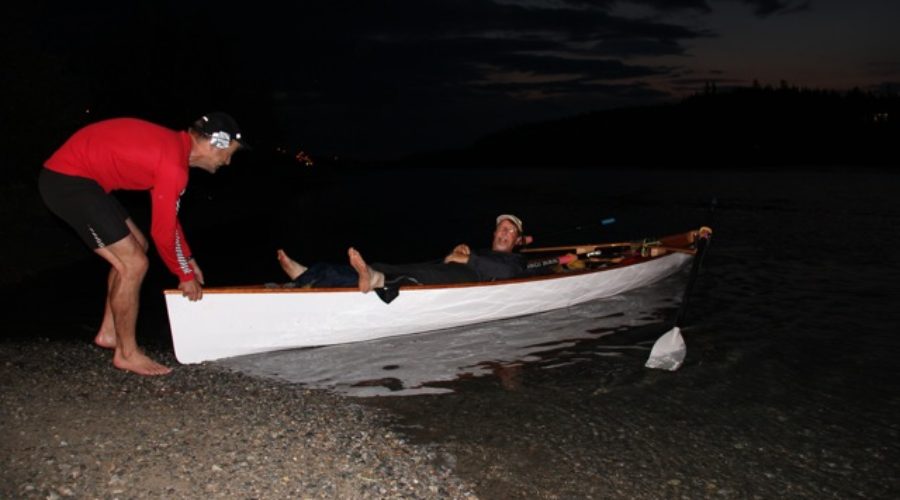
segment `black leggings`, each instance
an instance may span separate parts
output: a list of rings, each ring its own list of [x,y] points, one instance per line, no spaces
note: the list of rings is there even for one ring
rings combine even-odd
[[[40,173],[38,185],[40,193],[50,211],[68,223],[88,246],[95,249],[117,242],[130,234],[130,230],[126,223],[129,216],[127,212],[114,196],[108,193],[94,180],[87,178],[62,174],[43,168]]]
[[[465,265],[456,263],[445,264],[440,262],[427,262],[412,264],[387,264],[375,263],[371,265],[372,269],[384,273],[386,284],[443,284],[479,281],[478,275],[473,269]],[[294,287],[345,287],[358,286],[358,275],[352,267],[346,264],[317,263],[312,265],[293,282]]]
[[[479,277],[476,271],[467,265],[456,263],[427,262],[412,264],[396,264],[398,265],[376,263],[371,265],[372,268],[383,273],[387,282],[400,281],[421,284],[447,284],[479,281]]]

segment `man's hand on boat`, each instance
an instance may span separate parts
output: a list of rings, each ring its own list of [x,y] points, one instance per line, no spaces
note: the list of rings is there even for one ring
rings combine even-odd
[[[205,282],[204,281],[203,272],[195,260],[192,257],[188,262],[194,273],[195,278],[189,281],[181,282],[178,287],[182,292],[182,295],[192,301],[196,301],[202,299],[202,286]]]
[[[189,281],[180,283],[177,289],[181,290],[183,296],[187,298],[192,301],[196,301],[202,299],[202,287],[195,278]]]

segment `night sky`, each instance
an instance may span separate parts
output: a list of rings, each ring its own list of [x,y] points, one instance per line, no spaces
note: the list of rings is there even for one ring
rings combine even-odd
[[[674,101],[716,81],[717,87],[787,84],[812,88],[877,90],[900,82],[900,2],[894,0],[461,0],[192,2],[159,0],[151,2],[31,2],[6,11],[1,22],[5,124],[0,125],[7,141],[44,134],[48,152],[80,124],[112,116],[135,115],[181,129],[203,112],[221,109],[233,113],[258,145],[354,158],[391,159],[415,152],[464,146],[482,136],[513,125],[569,116],[593,110]]]

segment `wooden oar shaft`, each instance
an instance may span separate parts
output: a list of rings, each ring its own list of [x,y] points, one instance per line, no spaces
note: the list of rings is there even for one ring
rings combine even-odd
[[[573,245],[549,247],[533,247],[525,248],[520,251],[523,253],[535,253],[561,251],[575,251],[575,253],[587,253],[599,248],[607,248],[619,246],[632,246],[633,242],[618,242],[616,243],[588,244],[584,245]]]
[[[608,248],[612,248],[622,246],[628,246],[629,244],[620,244],[588,245],[550,247],[527,249],[523,249],[522,253],[535,253],[552,252],[567,251],[578,255],[582,255],[593,252],[599,249]],[[647,248],[664,250],[670,252],[684,253],[690,255],[696,255],[696,249],[671,246],[653,245],[648,245]],[[636,244],[630,248],[636,249],[642,247]]]
[[[698,250],[687,248],[676,247],[662,246],[649,247],[652,248],[658,248],[672,252],[683,253],[690,255],[696,255],[697,251]]]
[[[696,254],[696,250],[689,248],[696,240],[699,235],[704,234],[711,234],[711,229],[704,227],[697,230],[670,236],[664,237],[657,241],[653,242],[630,241],[622,242],[611,242],[603,243],[545,247],[529,247],[521,249],[521,253],[534,253],[564,251],[569,251],[580,255],[598,249],[614,247],[629,247],[635,249],[643,247],[656,248],[661,248],[670,251],[692,254]]]

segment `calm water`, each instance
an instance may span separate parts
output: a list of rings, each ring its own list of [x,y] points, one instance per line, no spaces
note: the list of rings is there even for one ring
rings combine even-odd
[[[892,331],[899,314],[886,305],[897,298],[898,260],[891,250],[898,242],[900,178],[896,175],[805,172],[777,173],[639,172],[624,174],[576,171],[532,171],[451,171],[374,174],[331,183],[329,189],[318,193],[313,186],[287,201],[271,226],[278,235],[269,237],[302,261],[340,259],[346,246],[355,245],[373,260],[392,261],[441,255],[458,242],[487,243],[495,213],[517,212],[540,245],[575,240],[585,242],[666,234],[709,223],[716,227],[713,243],[689,310],[688,343],[699,343],[700,349],[689,349],[689,363],[703,363],[703,349],[734,350],[731,361],[777,346],[780,357],[791,350],[790,358],[825,365],[852,352],[876,361],[898,346]],[[428,382],[489,373],[496,364],[525,362],[536,353],[542,353],[541,366],[554,366],[550,352],[559,352],[560,363],[570,364],[569,352],[555,344],[585,337],[603,355],[579,354],[587,362],[635,365],[656,336],[670,328],[684,275],[622,298],[522,320],[372,343],[253,357],[230,364],[321,387],[332,385],[342,391],[360,382],[369,382],[353,394],[405,393]],[[258,250],[257,282],[277,278],[280,273],[268,249]],[[595,331],[618,331],[638,326],[644,334],[598,339]],[[611,215],[618,222],[601,228],[591,224]],[[372,382],[383,378],[387,388],[374,390]],[[710,199],[719,201],[710,214]],[[547,346],[539,345],[545,331]]]

